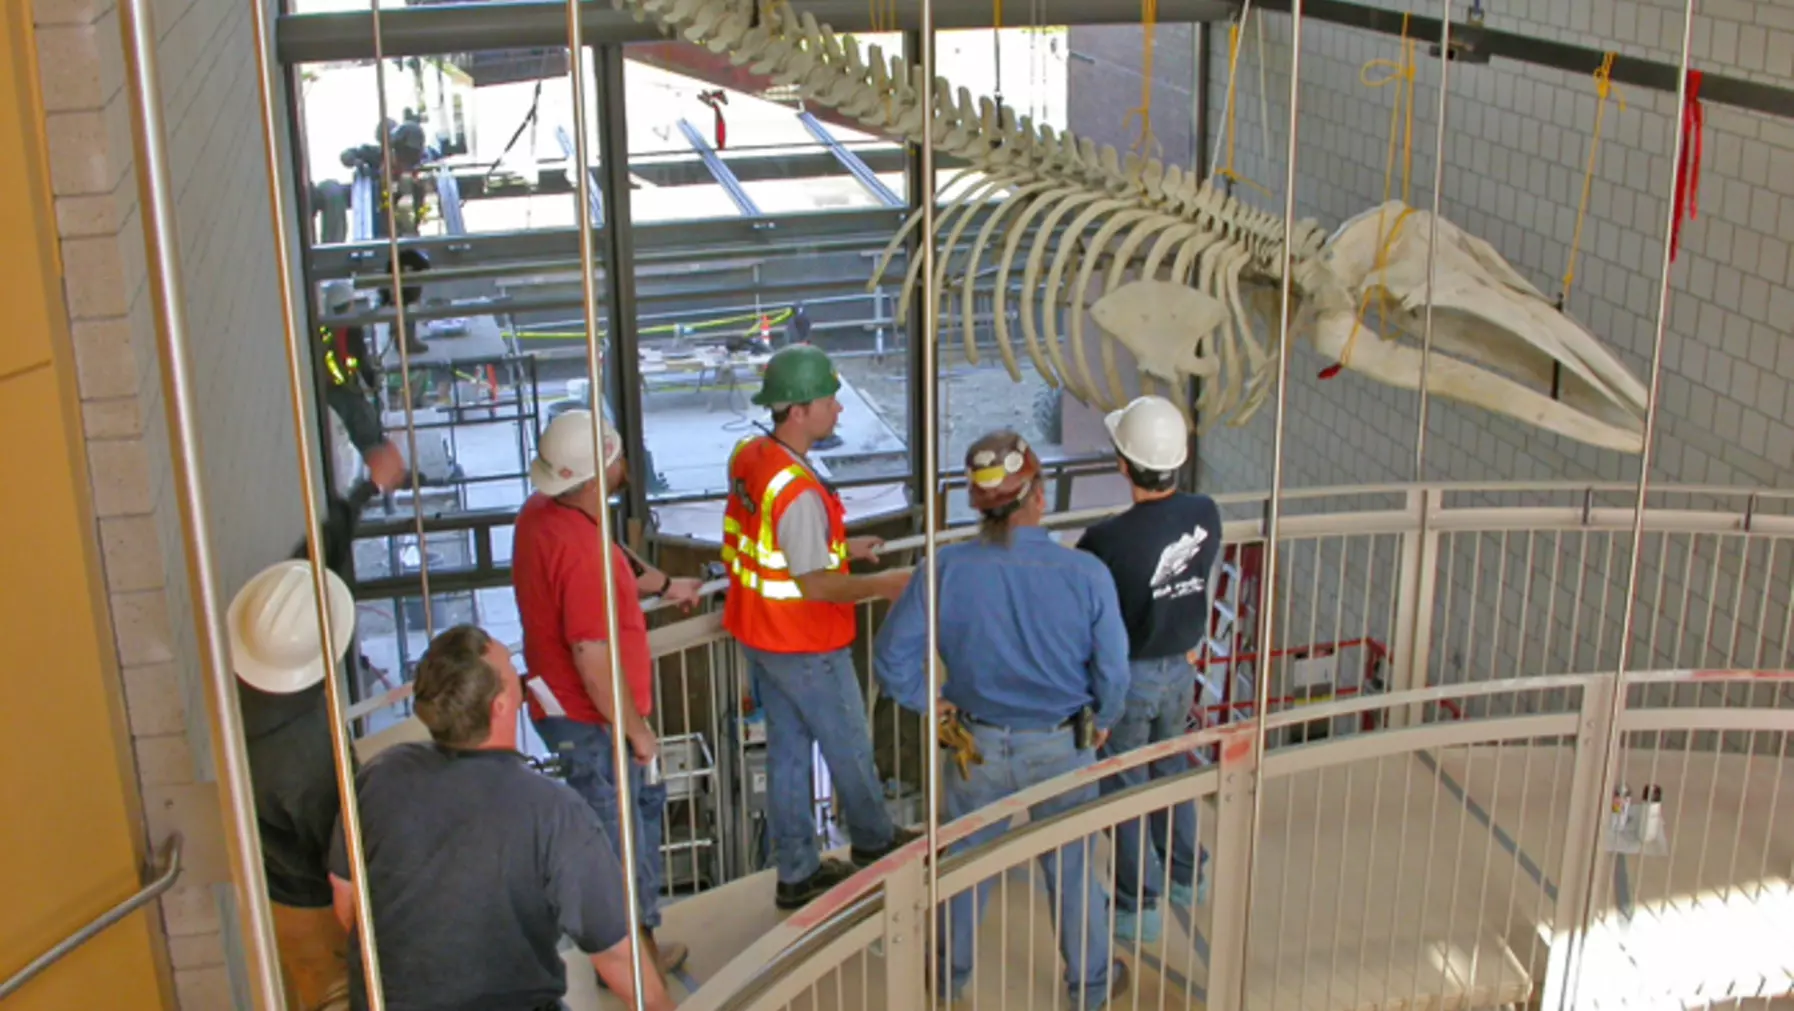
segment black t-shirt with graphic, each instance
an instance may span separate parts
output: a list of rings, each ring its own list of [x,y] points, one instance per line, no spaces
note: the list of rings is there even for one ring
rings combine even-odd
[[[1218,506],[1209,496],[1178,493],[1164,498],[1137,503],[1126,511],[1087,529],[1077,546],[1101,559],[1113,575],[1130,641],[1130,660],[1145,660],[1185,654],[1206,637],[1209,620],[1210,577],[1221,547],[1221,518]]]

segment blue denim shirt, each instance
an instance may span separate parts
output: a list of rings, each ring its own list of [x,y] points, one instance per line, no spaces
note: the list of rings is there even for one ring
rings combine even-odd
[[[946,669],[943,697],[973,717],[1012,729],[1046,729],[1057,725],[1086,705],[1094,705],[1099,729],[1110,729],[1123,714],[1129,675],[1127,636],[1111,575],[1095,556],[1058,545],[1043,528],[1016,528],[1008,548],[977,541],[947,546],[937,554],[940,571],[939,650]],[[887,617],[875,643],[875,672],[885,692],[906,709],[929,713],[926,679],[926,598],[930,578],[924,562]]]

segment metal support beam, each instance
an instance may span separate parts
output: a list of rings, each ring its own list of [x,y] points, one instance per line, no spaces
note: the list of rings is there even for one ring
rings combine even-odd
[[[603,229],[605,224],[605,210],[608,205],[603,196],[602,173],[598,167],[585,166],[586,184],[591,205],[592,227],[596,229]],[[564,125],[557,125],[555,129],[556,139],[569,165],[574,165],[576,161],[576,149],[573,139]],[[609,164],[601,160],[600,166]]]
[[[635,224],[637,245],[644,256],[683,257],[698,249],[722,257],[786,254],[803,245],[845,239],[864,239],[875,253],[903,223],[905,214],[881,207],[765,216],[758,219],[724,218]],[[430,258],[435,272],[451,266],[533,261],[576,271],[576,234],[571,226],[524,231],[479,233],[462,237],[426,236],[401,238],[400,249],[418,249]],[[318,280],[362,275],[372,278],[383,273],[387,251],[386,242],[366,241],[314,247],[309,255]]]
[[[533,1],[509,3],[436,4],[381,11],[383,49],[386,57],[513,49],[565,47],[567,35],[565,7],[561,3]],[[281,15],[277,24],[276,54],[283,63],[370,59],[373,55],[371,13],[364,11]],[[632,12],[594,3],[582,5],[582,35],[589,45],[665,41],[657,24],[637,20]],[[1138,24],[1139,6],[1105,0],[1051,0],[1043,16],[1047,24]],[[875,14],[888,8],[873,8],[856,0],[802,0],[794,6],[840,32],[869,32]],[[1159,0],[1156,17],[1161,24],[1227,20],[1236,6],[1227,0]],[[940,4],[934,15],[935,29],[992,28],[994,8],[979,4]],[[920,0],[894,0],[895,23],[904,31],[915,31],[921,23]]]
[[[681,118],[677,124],[687,143],[698,156],[717,183],[721,185],[741,214],[748,217],[761,217],[761,211],[744,188],[740,181],[711,145],[687,119]]]
[[[931,487],[923,470],[924,458],[923,449],[928,429],[925,416],[928,402],[924,395],[926,385],[938,377],[923,375],[924,330],[921,313],[911,312],[905,325],[908,386],[907,393],[907,432],[910,461],[912,502],[921,509],[936,509],[937,490]],[[920,149],[912,144],[905,148],[908,159],[905,181],[908,208],[916,208],[934,197],[923,177]],[[903,51],[907,65],[912,68],[920,66],[922,47],[925,41],[919,31],[907,29],[903,32]],[[912,232],[905,245],[905,263],[911,262],[919,253],[916,233]],[[931,237],[923,236],[921,241],[931,241]]]
[[[866,190],[887,207],[899,208],[904,206],[903,200],[879,179],[874,171],[854,152],[850,150],[837,138],[809,111],[800,111],[798,117],[805,127]]]
[[[625,490],[626,518],[649,520],[646,496],[649,487],[639,365],[634,236],[629,198],[628,142],[623,48],[613,44],[594,47],[594,72],[598,82],[600,170],[593,171],[613,223],[599,238],[603,245],[605,297],[609,305],[611,353],[606,374],[612,378],[616,423],[622,443],[628,450],[629,484]]]
[[[1489,55],[1578,74],[1591,74],[1603,65],[1606,51],[1515,33],[1482,28],[1477,50]],[[1442,34],[1442,20],[1336,0],[1303,0],[1303,17],[1398,37],[1403,34],[1403,23],[1406,16],[1408,37],[1438,44]],[[1700,95],[1702,102],[1723,104],[1785,118],[1794,118],[1794,89],[1703,72]],[[1677,94],[1680,83],[1680,70],[1675,64],[1620,54],[1612,65],[1611,78],[1615,83]],[[1256,8],[1288,14],[1291,0],[1256,0]],[[1465,34],[1460,25],[1453,34]]]

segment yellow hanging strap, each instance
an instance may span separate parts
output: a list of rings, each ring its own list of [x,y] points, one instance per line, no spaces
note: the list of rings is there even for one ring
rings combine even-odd
[[[1594,72],[1598,100],[1597,111],[1592,132],[1571,247],[1568,256],[1557,307],[1562,312],[1574,282],[1585,220],[1589,204],[1593,177],[1595,172],[1603,127],[1605,110],[1610,97],[1614,98],[1623,112],[1626,106],[1623,96],[1619,95],[1611,80],[1611,72],[1617,53],[1609,51],[1605,55],[1602,65]]]
[[[1263,186],[1238,174],[1235,169],[1235,123],[1237,119],[1236,88],[1237,69],[1241,43],[1242,21],[1235,21],[1229,25],[1229,65],[1226,101],[1227,121],[1223,126],[1225,132],[1226,164],[1216,174],[1224,179],[1248,185],[1269,199],[1274,199],[1274,195]]]
[[[1384,227],[1386,208],[1394,189],[1398,140],[1401,146],[1401,200],[1406,206],[1410,199],[1413,150],[1417,40],[1408,37],[1409,15],[1403,14],[1400,61],[1372,60],[1362,66],[1359,79],[1365,87],[1375,89],[1393,83],[1397,85],[1396,98],[1391,108],[1382,204],[1379,209],[1377,234],[1382,237],[1375,261],[1378,283],[1367,287],[1358,307],[1352,332],[1340,354],[1338,363],[1322,370],[1320,378],[1331,378],[1349,363],[1351,353],[1361,332],[1373,291],[1378,294],[1379,330],[1386,326],[1387,295],[1386,291],[1387,261],[1391,250],[1413,208],[1407,205],[1385,234]],[[1380,69],[1388,72],[1379,77],[1372,77],[1372,72]]]
[[[1129,122],[1138,117],[1140,123],[1139,133],[1131,148],[1143,158],[1151,156],[1153,149],[1159,146],[1151,127],[1151,110],[1153,75],[1154,44],[1157,15],[1157,0],[1142,0],[1143,49],[1141,66],[1142,84],[1141,103],[1127,113],[1123,121],[1124,133]]]

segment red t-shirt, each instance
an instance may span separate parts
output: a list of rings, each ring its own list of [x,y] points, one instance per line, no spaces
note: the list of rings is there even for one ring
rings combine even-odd
[[[584,641],[603,643],[608,640],[602,562],[598,549],[598,526],[592,516],[538,493],[531,496],[518,514],[514,530],[513,587],[524,635],[523,651],[528,674],[543,680],[571,719],[586,723],[606,723],[587,692],[573,659],[573,644]],[[646,717],[652,710],[652,665],[645,615],[640,605],[638,584],[628,559],[619,545],[610,546],[620,606],[618,615],[619,653],[624,675],[638,712]],[[528,700],[532,717],[543,715],[534,698]]]

